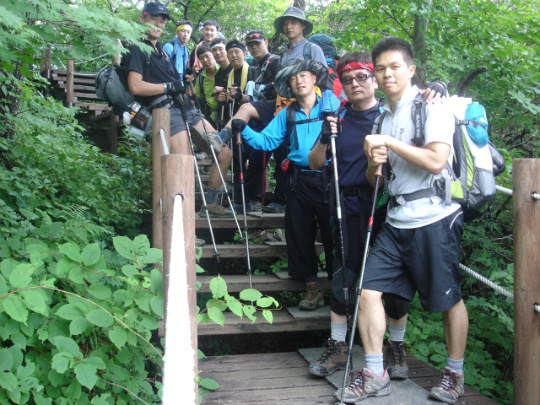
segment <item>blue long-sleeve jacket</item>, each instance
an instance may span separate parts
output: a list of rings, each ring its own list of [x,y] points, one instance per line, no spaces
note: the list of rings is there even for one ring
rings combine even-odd
[[[242,133],[242,135],[246,142],[255,149],[269,151],[276,149],[287,137],[286,109],[293,108],[291,105],[279,113],[262,132],[256,132],[247,126]],[[308,168],[308,154],[317,140],[322,128],[322,121],[316,121],[296,125],[296,136],[291,136],[289,143],[289,151],[288,158],[300,167]],[[295,116],[295,120],[298,121],[320,117],[323,111],[334,111],[338,108],[340,103],[331,90],[326,90],[322,92],[322,98],[317,95],[317,102],[310,112],[310,116],[308,118],[303,110],[297,110]],[[296,138],[298,141],[298,146],[296,143]]]

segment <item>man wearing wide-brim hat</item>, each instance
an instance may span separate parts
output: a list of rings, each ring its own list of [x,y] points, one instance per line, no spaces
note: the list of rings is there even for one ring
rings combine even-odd
[[[278,17],[274,22],[274,27],[277,32],[281,33],[287,37],[289,42],[285,47],[285,51],[281,60],[281,67],[290,66],[298,60],[311,59],[316,60],[327,66],[326,58],[321,48],[314,44],[308,44],[306,37],[313,31],[313,24],[307,20],[304,13],[301,9],[294,7],[289,7],[282,16]],[[306,58],[305,52],[308,54]]]
[[[296,101],[280,112],[260,134],[248,127],[243,120],[233,119],[231,128],[235,134],[241,133],[245,141],[255,149],[270,151],[284,143],[288,146],[287,162],[281,167],[286,170],[286,192],[285,229],[287,244],[289,274],[292,278],[305,280],[306,284],[306,292],[299,307],[304,310],[314,310],[323,305],[323,293],[317,279],[318,265],[315,243],[318,222],[324,244],[327,269],[332,269],[333,253],[332,233],[329,228],[328,186],[331,179],[331,173],[327,165],[320,170],[311,170],[308,166],[308,154],[318,138],[322,127],[323,111],[335,111],[339,106],[339,101],[330,90],[325,90],[328,72],[325,66],[314,60],[303,60],[282,70],[276,75],[275,84],[278,91],[288,97],[295,97]]]

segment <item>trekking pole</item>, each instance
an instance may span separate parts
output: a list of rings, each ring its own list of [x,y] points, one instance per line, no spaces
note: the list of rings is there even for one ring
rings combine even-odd
[[[191,133],[189,128],[189,124],[187,118],[187,114],[181,98],[177,95],[175,95],[174,98],[179,104],[183,119],[185,123],[190,145],[193,158],[198,185],[201,192],[203,209],[205,211],[208,224],[213,246],[214,251],[214,255],[219,263],[219,257],[220,253],[217,248],[214,235],[207,203],[205,198],[203,186],[199,169],[195,155],[193,146]]]
[[[369,249],[369,244],[373,226],[377,200],[377,196],[380,180],[382,176],[382,165],[378,165],[375,175],[375,182],[373,194],[373,198],[371,211],[368,223],[361,268],[357,294],[356,302],[348,349],[348,354],[340,397],[340,401],[337,405],[346,405],[343,401],[343,396],[349,371],[352,361],[352,353],[354,336],[358,317],[358,309],[361,293],[365,267]]]
[[[336,214],[338,224],[338,228],[340,240],[341,257],[342,261],[341,268],[334,272],[334,276],[341,270],[343,283],[343,291],[347,322],[349,331],[350,331],[349,297],[349,287],[346,282],[346,271],[348,270],[346,267],[346,256],[344,247],[343,220],[341,207],[338,170],[338,166],[335,141],[337,137],[337,133],[331,135],[330,139],[332,166],[335,186]],[[339,116],[333,111],[327,111],[323,112],[323,117],[334,117],[339,120]],[[339,122],[338,120],[338,134],[340,130]]]
[[[236,135],[237,137],[238,155],[240,174],[240,179],[242,202],[244,222],[244,236],[246,248],[246,252],[248,271],[249,281],[249,285],[252,289],[252,272],[250,260],[250,255],[248,233],[248,227],[246,211],[246,206],[244,184],[243,168],[242,153],[242,143],[241,134],[239,131]]]
[[[218,161],[216,153],[214,148],[211,142],[208,142],[214,164],[217,166],[218,171],[222,184],[223,189],[230,207],[233,207],[226,183]],[[193,93],[196,106],[203,125],[204,132],[208,137],[208,133],[205,121],[204,116],[202,112],[199,100],[194,90],[192,82],[190,84]],[[232,208],[233,215],[235,222],[240,234],[242,234],[241,228],[237,218],[236,212]]]

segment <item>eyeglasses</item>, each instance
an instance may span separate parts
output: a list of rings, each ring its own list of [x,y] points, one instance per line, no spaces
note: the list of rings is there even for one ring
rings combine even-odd
[[[342,85],[347,85],[347,86],[352,84],[353,80],[359,83],[366,81],[369,78],[371,78],[375,76],[361,73],[353,77],[349,77],[341,80]]]
[[[263,35],[259,33],[252,33],[254,34],[246,35],[245,40],[245,42],[247,42],[258,39],[265,39],[264,35]]]

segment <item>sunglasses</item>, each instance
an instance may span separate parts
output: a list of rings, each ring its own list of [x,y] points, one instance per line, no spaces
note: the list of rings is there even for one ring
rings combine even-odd
[[[359,83],[366,81],[369,78],[371,78],[375,76],[371,75],[361,73],[353,77],[349,77],[341,80],[342,85],[348,85],[352,84],[353,80]]]
[[[265,39],[264,35],[259,33],[252,33],[254,34],[246,35],[245,40],[245,42],[247,42],[258,39]]]

